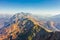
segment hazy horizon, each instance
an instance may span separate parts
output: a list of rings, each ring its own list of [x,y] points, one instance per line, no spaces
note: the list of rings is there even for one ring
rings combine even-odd
[[[52,16],[60,14],[60,1],[58,0],[0,0],[0,14],[13,14],[22,12],[35,14],[36,15],[48,16]]]

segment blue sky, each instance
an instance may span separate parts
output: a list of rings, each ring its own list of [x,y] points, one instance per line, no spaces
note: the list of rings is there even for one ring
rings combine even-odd
[[[58,0],[0,0],[0,15],[1,13],[6,14],[10,14],[8,13],[13,14],[20,12],[26,12],[31,13],[36,15],[49,16],[60,14],[60,1]]]

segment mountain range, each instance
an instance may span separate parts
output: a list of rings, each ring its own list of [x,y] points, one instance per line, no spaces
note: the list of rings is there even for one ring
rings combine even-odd
[[[0,17],[0,20],[4,20],[4,21],[1,21],[1,24],[3,24],[3,27],[0,28],[0,40],[59,40],[60,39],[59,37],[60,37],[59,33],[60,33],[60,24],[59,24],[59,19],[60,19],[59,15],[53,16],[52,17],[49,17],[49,18],[47,17],[47,18],[45,17],[45,18],[41,16],[36,16],[29,13],[24,13],[24,12],[21,12],[21,13],[16,13],[15,15],[12,16],[7,16],[5,15],[6,17],[3,17],[3,19],[1,19],[1,17]],[[6,21],[5,21],[6,20]],[[3,23],[2,23],[3,22]]]

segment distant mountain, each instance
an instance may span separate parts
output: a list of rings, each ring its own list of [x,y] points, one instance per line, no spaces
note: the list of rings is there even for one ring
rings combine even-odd
[[[56,15],[51,17],[50,16],[50,20],[54,21],[58,23],[60,23],[60,15]]]
[[[56,24],[53,25],[58,29],[60,30],[60,15],[56,15],[51,17],[50,17],[48,21],[52,21]]]
[[[1,14],[0,17],[0,28],[4,27],[4,23],[9,21],[11,16],[12,15],[5,15]]]

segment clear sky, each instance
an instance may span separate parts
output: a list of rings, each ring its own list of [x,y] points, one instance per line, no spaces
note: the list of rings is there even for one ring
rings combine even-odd
[[[38,15],[49,16],[53,15],[60,14],[60,0],[0,0],[0,15],[1,13],[4,14],[10,14],[8,13],[13,14],[20,12],[26,12]]]

